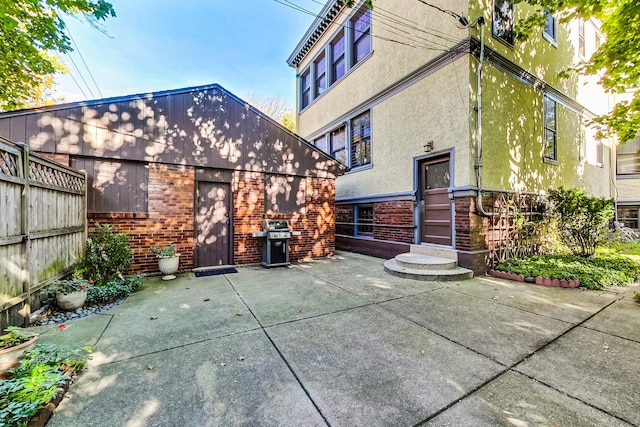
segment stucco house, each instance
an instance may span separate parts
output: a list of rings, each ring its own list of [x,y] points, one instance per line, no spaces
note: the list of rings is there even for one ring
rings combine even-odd
[[[634,139],[627,141],[623,144],[616,144],[616,180],[615,193],[617,205],[617,220],[623,225],[640,232],[640,133]],[[616,96],[617,101],[630,100],[633,90],[627,93]]]
[[[344,166],[217,84],[0,113],[0,136],[27,143],[32,151],[87,172],[88,182],[87,207],[90,229],[99,223],[110,224],[129,234],[134,256],[133,271],[147,273],[157,271],[157,263],[150,249],[173,241],[181,254],[180,269],[261,262],[264,240],[251,234],[262,230],[264,218],[287,219],[299,234],[289,241],[290,260],[334,254],[335,208],[335,179]]]
[[[515,241],[514,215],[534,212],[537,197],[550,187],[583,187],[592,195],[613,197],[614,172],[610,142],[598,142],[586,124],[594,116],[609,111],[610,100],[593,79],[580,76],[562,78],[559,73],[594,51],[602,38],[597,21],[574,21],[564,24],[549,14],[546,27],[523,42],[514,39],[513,24],[534,10],[527,5],[501,0],[486,1],[466,0],[422,2],[411,0],[377,0],[369,11],[362,2],[351,10],[338,0],[329,0],[288,58],[288,64],[296,69],[298,97],[297,132],[349,168],[336,182],[336,247],[389,258],[401,253],[428,248],[453,254],[459,264],[482,274],[491,263],[527,249],[527,241]]]

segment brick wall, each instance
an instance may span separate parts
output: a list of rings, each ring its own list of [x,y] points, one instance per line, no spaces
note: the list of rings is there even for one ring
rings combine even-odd
[[[290,260],[294,261],[306,258],[328,256],[335,252],[335,181],[330,179],[314,178],[306,178],[305,189],[306,189],[305,206],[299,213],[289,214],[264,214],[264,173],[236,171],[234,175],[234,264],[240,264],[261,263],[264,238],[252,238],[249,233],[261,231],[264,219],[285,219],[290,221],[291,228],[295,231],[300,231],[302,235],[293,237],[290,241]]]
[[[374,211],[374,239],[387,240],[405,243],[413,243],[414,239],[414,219],[413,202],[410,200],[394,201],[374,203],[373,207]],[[401,227],[392,227],[394,226],[403,226]]]
[[[111,224],[117,231],[128,233],[130,242],[134,255],[134,260],[130,269],[130,273],[151,273],[158,272],[157,260],[151,252],[151,247],[165,245],[171,242],[175,242],[177,251],[181,254],[180,263],[180,270],[193,268],[194,228],[194,169],[189,167],[149,164],[148,200],[148,213],[89,213],[89,233],[93,230],[96,224]]]

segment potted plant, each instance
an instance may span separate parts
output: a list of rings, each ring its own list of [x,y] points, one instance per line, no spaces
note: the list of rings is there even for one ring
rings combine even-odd
[[[38,338],[38,335],[33,333],[25,333],[19,327],[11,326],[6,329],[7,334],[0,337],[0,374],[3,373],[15,365],[19,357],[28,349],[33,346]]]
[[[51,292],[55,293],[57,305],[62,309],[68,311],[74,310],[83,306],[87,296],[87,291],[90,284],[87,280],[76,278],[69,280],[59,280],[53,283],[51,287]]]
[[[159,270],[165,275],[161,278],[164,280],[171,280],[177,278],[174,274],[179,269],[179,260],[180,254],[176,252],[174,243],[171,242],[164,247],[153,247],[152,251],[158,260]]]

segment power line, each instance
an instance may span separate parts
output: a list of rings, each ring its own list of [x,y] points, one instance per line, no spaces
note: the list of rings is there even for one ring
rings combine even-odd
[[[347,28],[347,24],[340,24],[335,22],[335,20],[329,20],[303,7],[288,0],[273,0],[277,3],[281,4],[285,6],[317,18],[319,18],[329,23],[335,24],[343,28]],[[378,35],[370,33],[371,37],[399,44],[415,48],[420,48],[429,50],[442,51],[446,51],[446,49],[437,48],[429,46],[419,45],[405,42],[398,40],[392,39]],[[409,42],[415,42],[415,40],[409,40]]]
[[[79,76],[84,83],[91,95],[91,97],[95,98],[95,96],[89,85],[87,83],[81,71],[70,54],[67,54],[67,56],[71,61],[73,65],[78,73]]]
[[[104,97],[95,79],[82,54],[73,37],[70,32],[70,29],[67,27],[66,29],[74,46],[76,51],[80,57],[92,80],[98,92],[102,98]]]
[[[87,99],[88,98],[85,92],[72,73],[69,73],[70,76],[74,82],[81,92],[85,99]],[[63,63],[65,63],[64,62],[60,56],[61,55],[57,54],[58,59]]]

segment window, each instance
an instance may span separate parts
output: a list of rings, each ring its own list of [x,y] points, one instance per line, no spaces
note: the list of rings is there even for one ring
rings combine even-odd
[[[624,227],[628,227],[637,230],[640,228],[639,214],[640,206],[618,206],[617,211],[618,220]]]
[[[345,63],[345,44],[344,31],[341,31],[339,35],[331,42],[331,51],[332,73],[331,84],[340,79],[344,75],[346,70]]]
[[[514,36],[513,32],[514,26],[514,14],[513,5],[510,0],[494,0],[493,22],[492,31],[493,36],[504,42],[510,46],[513,46]]]
[[[373,236],[373,230],[374,214],[372,205],[357,205],[356,210],[355,227],[356,235]]]
[[[365,9],[357,15],[352,21],[353,31],[353,65],[358,63],[371,52],[371,34],[370,13],[370,9]]]
[[[301,90],[302,94],[301,99],[301,109],[303,109],[310,104],[311,98],[311,86],[310,71],[308,68],[301,78]]]
[[[640,149],[640,134],[638,134],[635,139],[627,141],[625,144],[620,144],[617,146],[616,155],[617,173],[618,175],[635,174],[640,174],[640,155],[638,152]]]
[[[595,36],[595,50],[598,50],[600,47],[602,43],[602,40],[600,34],[596,33]]]
[[[305,214],[306,202],[306,179],[303,177],[293,176],[267,175],[265,183],[265,213],[270,214]]]
[[[344,125],[342,127],[330,133],[330,155],[336,159],[346,164],[347,163],[346,142],[346,129]]]
[[[556,41],[556,18],[549,11],[545,11],[546,22],[545,26],[543,30],[543,36],[551,41],[555,43]]]
[[[351,162],[350,166],[353,168],[371,163],[371,135],[369,110],[363,114],[351,120]]]
[[[328,152],[327,148],[327,139],[325,135],[315,139],[313,142],[316,148],[320,149],[326,153]]]
[[[543,97],[544,108],[544,158],[550,160],[557,160],[557,109],[556,102],[546,96]]]
[[[327,87],[326,70],[326,66],[325,55],[321,55],[314,63],[315,71],[315,96],[317,97],[325,91]]]
[[[584,57],[585,55],[585,23],[583,19],[579,19],[578,22],[578,48],[580,55]]]

